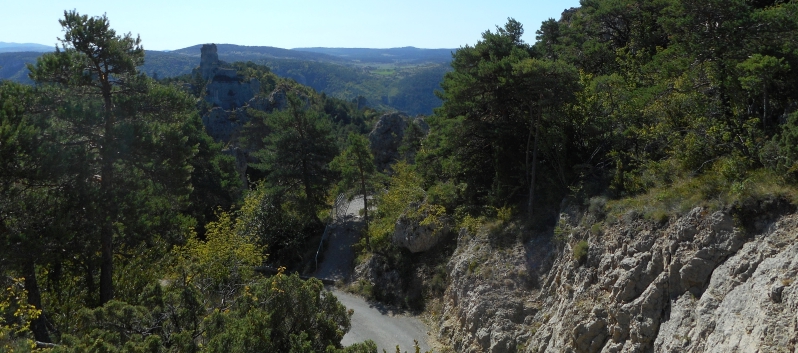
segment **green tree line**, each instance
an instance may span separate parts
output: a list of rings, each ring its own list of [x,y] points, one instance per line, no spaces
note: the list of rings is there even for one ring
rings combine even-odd
[[[798,205],[796,138],[798,115],[798,7],[797,1],[582,0],[579,7],[564,11],[560,19],[543,21],[533,43],[524,42],[524,25],[510,17],[505,25],[484,32],[477,44],[463,46],[453,54],[452,71],[445,74],[438,96],[444,103],[426,119],[431,132],[420,141],[416,155],[408,164],[396,164],[384,190],[375,196],[377,208],[369,235],[381,254],[401,252],[389,241],[400,217],[442,230],[447,218],[455,231],[465,228],[473,231],[490,220],[516,220],[528,225],[524,234],[550,234],[557,224],[561,205],[575,205],[594,214],[593,222],[608,222],[630,211],[662,223],[699,205],[717,208],[741,207],[765,199],[784,199]],[[418,258],[403,251],[405,259]]]
[[[579,8],[564,11],[561,20],[547,19],[536,33],[534,45],[523,42],[523,25],[512,19],[494,31],[486,31],[476,45],[462,47],[453,55],[452,72],[446,74],[439,95],[444,104],[427,120],[432,128],[416,157],[413,169],[421,175],[420,187],[430,193],[450,184],[454,201],[463,215],[483,206],[508,207],[522,211],[527,218],[551,222],[563,197],[622,199],[700,179],[700,198],[709,199],[732,193],[743,194],[767,174],[787,184],[796,181],[793,132],[798,119],[796,102],[798,77],[798,3],[793,1],[583,0]]]
[[[275,77],[267,68],[246,62],[234,65],[241,75],[259,78],[269,94],[281,84],[288,106],[271,112],[247,111],[252,120],[243,133],[253,149],[249,185],[243,185],[233,156],[206,134],[200,116],[208,107],[191,94],[201,94],[202,81],[156,80],[138,71],[145,58],[140,38],[114,32],[105,16],[91,17],[67,10],[60,22],[64,32],[57,51],[45,54],[28,67],[34,86],[0,81],[0,276],[0,351],[106,352],[191,352],[208,351],[375,352],[376,346],[371,341],[343,348],[340,340],[349,329],[351,315],[318,280],[302,280],[293,272],[300,265],[308,239],[323,227],[319,212],[327,207],[328,193],[340,176],[329,166],[350,133],[358,136],[365,131],[368,110],[357,109],[357,104],[316,94],[312,89]],[[278,274],[267,277],[254,271],[267,263],[280,267]]]

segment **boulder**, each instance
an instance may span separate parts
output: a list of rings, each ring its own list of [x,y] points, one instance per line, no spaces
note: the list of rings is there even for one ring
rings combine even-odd
[[[404,247],[414,253],[426,251],[438,244],[443,236],[449,229],[449,222],[445,219],[440,219],[441,223],[437,225],[422,225],[421,221],[427,217],[428,213],[423,211],[416,217],[409,216],[410,213],[416,213],[419,206],[412,207],[414,209],[401,215],[395,225],[392,240],[395,245]]]

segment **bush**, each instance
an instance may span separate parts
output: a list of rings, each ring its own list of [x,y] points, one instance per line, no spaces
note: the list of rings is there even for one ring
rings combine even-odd
[[[596,223],[592,225],[590,229],[590,233],[597,236],[601,236],[603,233],[602,226],[600,223]]]
[[[0,290],[0,351],[12,351],[29,350],[34,346],[31,333],[29,328],[31,322],[39,316],[41,312],[31,305],[27,304],[27,291],[24,290],[23,279],[13,279],[4,291]]]
[[[573,256],[576,261],[580,263],[584,263],[587,258],[589,247],[588,241],[582,240],[575,245],[573,249]]]

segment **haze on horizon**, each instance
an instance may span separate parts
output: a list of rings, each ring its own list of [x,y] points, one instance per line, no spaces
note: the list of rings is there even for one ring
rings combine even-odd
[[[62,18],[64,10],[73,10],[91,16],[106,14],[112,27],[119,33],[129,33],[141,35],[143,47],[149,50],[175,50],[202,43],[224,43],[254,46],[270,46],[284,48],[319,47],[364,48],[387,48],[411,46],[422,48],[456,48],[477,43],[483,32],[504,24],[509,16],[525,25],[524,41],[535,43],[535,32],[543,21],[549,18],[559,19],[563,9],[579,6],[579,1],[503,0],[492,2],[471,0],[453,1],[434,1],[411,0],[378,2],[359,0],[323,1],[319,0],[277,1],[265,0],[241,0],[221,8],[219,1],[198,0],[194,1],[167,1],[143,0],[132,2],[78,0],[67,3],[54,0],[31,0],[4,3],[0,8],[6,15],[0,23],[0,42],[53,44],[63,35],[58,20]]]

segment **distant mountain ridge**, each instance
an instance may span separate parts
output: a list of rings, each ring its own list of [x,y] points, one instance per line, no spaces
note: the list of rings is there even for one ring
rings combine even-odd
[[[451,61],[453,51],[458,49],[427,49],[411,47],[392,48],[384,49],[360,48],[337,48],[315,47],[307,48],[295,48],[291,50],[319,53],[344,58],[351,60],[378,62],[400,62],[417,63],[425,61],[430,62],[447,62]]]
[[[4,42],[0,42],[0,53],[15,52],[49,52],[54,51],[55,46],[49,46],[40,44],[32,43],[22,43]]]
[[[217,44],[219,56],[239,55],[261,56],[267,58],[310,60],[324,62],[381,63],[413,64],[430,63],[447,63],[451,61],[452,52],[458,49],[428,49],[408,47],[380,49],[368,48],[338,48],[316,47],[287,49],[265,46],[245,46],[229,44]],[[199,57],[199,50],[202,45],[195,45],[190,47],[172,51],[172,52],[186,55]]]
[[[411,114],[432,114],[432,109],[440,105],[440,101],[435,95],[444,74],[450,70],[451,53],[455,49],[421,49],[412,47],[381,49],[357,48],[305,48],[287,49],[264,46],[244,46],[229,44],[217,44],[219,59],[228,62],[251,62],[269,67],[274,73],[338,98],[349,100],[362,96],[366,98],[370,106],[381,109],[402,111]],[[201,44],[172,51],[146,51],[145,62],[139,69],[150,76],[161,79],[189,74],[199,65]],[[25,64],[34,63],[41,52],[24,51],[20,52],[0,52],[0,78],[31,84]]]
[[[225,56],[249,56],[257,59],[258,57],[265,58],[306,60],[332,62],[341,62],[342,60],[335,56],[304,51],[300,51],[267,46],[246,46],[230,44],[216,44],[220,57]],[[202,44],[191,46],[169,52],[199,58]]]

